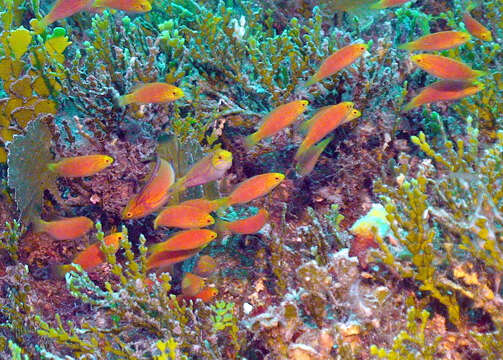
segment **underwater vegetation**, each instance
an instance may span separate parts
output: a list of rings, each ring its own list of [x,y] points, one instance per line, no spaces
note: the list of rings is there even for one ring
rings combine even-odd
[[[437,2],[430,0],[130,0],[0,0],[0,359],[191,359],[306,360],[353,359],[503,359],[503,62],[503,3],[499,0]]]

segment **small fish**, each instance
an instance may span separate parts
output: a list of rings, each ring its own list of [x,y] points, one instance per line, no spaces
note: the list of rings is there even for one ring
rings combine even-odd
[[[151,254],[146,260],[146,270],[149,271],[156,268],[164,268],[169,266],[183,261],[196,255],[200,250],[200,248],[194,248],[196,249],[185,250],[169,251],[165,251]]]
[[[340,103],[340,104],[332,106],[328,109],[324,109],[320,110],[321,114],[318,116],[315,114],[316,119],[311,122],[307,135],[299,147],[295,156],[295,160],[298,161],[307,150],[310,147],[341,125],[360,117],[361,113],[359,110],[352,108],[351,103]]]
[[[133,103],[139,104],[164,103],[174,101],[184,96],[183,91],[178,87],[165,83],[156,82],[142,85],[134,89],[132,93],[120,97],[119,102],[120,107]]]
[[[47,26],[57,21],[71,16],[77,13],[85,10],[89,10],[92,6],[93,0],[57,0],[48,14],[43,18],[39,21],[30,22],[37,33],[40,34],[45,30]]]
[[[493,41],[492,35],[490,30],[489,30],[483,25],[471,16],[469,12],[465,12],[463,16],[463,21],[469,33],[475,37],[481,40],[486,41]]]
[[[305,86],[309,86],[319,81],[336,73],[342,69],[350,65],[360,57],[368,48],[368,44],[353,44],[342,48],[337,51],[324,60],[321,65],[317,72],[308,80]]]
[[[383,206],[379,204],[373,204],[371,210],[365,215],[356,221],[350,229],[350,232],[354,235],[354,239],[352,240],[349,252],[349,256],[357,256],[362,267],[366,269],[366,252],[368,248],[378,248],[373,229],[375,229],[380,238],[384,239],[390,231],[390,225],[387,219],[387,213]]]
[[[213,200],[208,200],[204,198],[200,198],[198,199],[193,199],[185,201],[179,204],[179,205],[190,206],[197,208],[208,213],[212,212],[218,209],[219,206],[217,201]]]
[[[169,190],[175,179],[175,173],[170,163],[165,160],[158,158],[156,165],[151,175],[149,180],[139,193],[132,197],[123,211],[122,216],[123,219],[135,219],[144,217],[152,213],[164,205],[169,198],[170,197]]]
[[[205,286],[205,280],[201,277],[197,275],[188,272],[185,273],[181,283],[182,293],[185,296],[195,296],[203,290]]]
[[[102,251],[100,250],[101,244],[100,242],[96,242],[82,251],[73,259],[72,263],[80,265],[85,271],[89,271],[101,264],[105,262],[106,258]],[[124,236],[120,231],[106,236],[103,240],[107,246],[112,246],[115,253],[119,248],[120,242]],[[76,271],[75,267],[71,264],[66,265],[58,265],[52,268],[53,273],[59,278],[63,278],[66,273],[70,271]]]
[[[213,231],[206,229],[190,229],[192,230],[181,231],[176,233],[167,240],[166,241],[154,244],[149,247],[149,251],[154,254],[157,253],[169,251],[188,250],[199,248],[207,244],[216,238],[217,234]]]
[[[444,31],[426,35],[414,41],[399,45],[399,48],[410,51],[433,51],[444,50],[459,46],[469,41],[471,37],[469,33],[458,31]]]
[[[238,220],[231,222],[224,221],[220,220],[216,222],[217,226],[216,225],[217,232],[223,233],[244,234],[252,234],[256,233],[264,226],[268,219],[269,215],[267,211],[261,208],[256,215],[243,219]]]
[[[207,255],[202,255],[198,260],[193,270],[195,274],[200,276],[206,278],[212,275],[216,270],[217,264],[216,262],[211,256]]]
[[[128,12],[139,13],[144,13],[150,11],[152,7],[148,0],[95,0],[92,7],[99,8],[108,8],[120,10]]]
[[[297,100],[277,107],[264,118],[262,124],[256,132],[246,137],[245,142],[248,149],[252,147],[261,140],[277,133],[294,122],[298,116],[305,111],[309,102],[305,100]]]
[[[472,95],[484,89],[484,85],[480,82],[464,81],[441,80],[426,87],[406,105],[404,107],[402,111],[408,111],[416,107],[426,104],[441,101],[455,100]]]
[[[238,184],[232,193],[227,197],[215,200],[219,203],[220,207],[227,207],[236,204],[242,204],[247,203],[257,198],[265,195],[275,188],[278,185],[282,182],[285,176],[280,173],[266,173],[252,177]]]
[[[115,161],[112,157],[105,155],[86,155],[84,156],[79,156],[63,159],[57,162],[48,164],[47,166],[49,170],[63,177],[67,177],[71,178],[76,177],[82,177],[91,176],[108,167]]]
[[[83,236],[90,231],[94,224],[92,220],[83,216],[77,217],[67,218],[59,220],[47,222],[41,219],[37,219],[34,224],[34,232],[42,232],[46,233],[57,240],[72,240]]]
[[[325,116],[325,112],[330,111],[334,112],[329,116],[334,116],[338,118],[343,115],[346,116],[350,111],[354,109],[354,102],[341,102],[340,104],[334,105],[325,106],[320,109],[314,114],[312,118],[308,120],[301,124],[300,129],[302,132],[306,132],[310,130],[313,125]],[[320,120],[323,121],[325,120]]]
[[[174,205],[168,207],[161,211],[154,221],[154,229],[157,229],[159,226],[174,227],[187,229],[205,227],[214,224],[215,220],[209,213],[192,206],[178,205]]]
[[[197,299],[201,299],[205,303],[209,302],[214,299],[214,298],[218,293],[218,289],[217,289],[213,287],[206,287],[200,292],[197,295],[193,296],[189,296],[179,295],[178,294],[177,299],[179,302],[184,301],[191,301],[195,302]]]
[[[200,160],[195,164],[192,167],[184,176],[178,179],[170,191],[171,193],[183,191],[188,188],[204,184],[221,178],[232,165],[232,153],[226,150],[218,149]]]
[[[384,9],[393,7],[400,6],[409,1],[411,0],[381,0],[376,3],[371,5],[370,8],[375,9]]]
[[[321,154],[328,145],[333,139],[333,136],[322,141],[315,145],[310,147],[301,155],[297,161],[296,170],[301,176],[305,176],[309,174],[314,168]]]
[[[411,57],[411,60],[419,67],[432,75],[443,79],[454,80],[467,80],[486,75],[485,71],[473,70],[467,65],[459,61],[454,60],[450,58],[442,56],[430,54],[419,54]]]

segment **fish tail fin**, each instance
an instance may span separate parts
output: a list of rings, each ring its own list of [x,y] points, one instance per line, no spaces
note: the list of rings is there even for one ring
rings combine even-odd
[[[417,106],[414,100],[415,99],[413,99],[402,108],[402,112],[406,112],[412,109]]]
[[[158,227],[159,226],[158,223],[159,216],[155,216],[157,217],[155,218],[153,224],[154,229],[155,231]]]
[[[476,77],[480,77],[487,76],[488,73],[486,71],[478,70],[474,70],[475,76]]]
[[[133,102],[132,96],[131,94],[127,94],[127,95],[120,96],[119,100],[118,101],[119,106],[125,106]]]
[[[383,6],[381,1],[379,1],[375,3],[370,5],[369,8],[372,9],[378,10],[383,9]]]
[[[317,78],[316,74],[312,76],[308,79],[308,81],[303,85],[306,87],[310,86],[314,84],[319,81],[318,76]]]
[[[231,233],[230,232],[227,228],[226,225],[227,222],[222,220],[221,220],[217,220],[214,225],[214,231],[217,233],[219,238],[224,236]]]
[[[153,254],[164,251],[163,250],[162,248],[163,244],[161,241],[161,243],[157,243],[152,245],[148,247],[148,251],[152,254]]]
[[[229,197],[224,197],[222,198],[213,200],[216,205],[216,210],[218,210],[222,208],[225,208],[229,206]]]
[[[77,270],[71,265],[51,265],[50,268],[50,277],[54,279],[62,280],[65,279],[65,276],[68,272]]]
[[[305,133],[308,131],[310,126],[311,122],[310,120],[307,120],[300,124],[299,128],[298,128],[300,132]]]
[[[305,146],[304,141],[299,147],[294,157],[294,160],[298,161],[300,159],[307,149],[306,144]]]
[[[411,51],[413,50],[414,42],[408,42],[403,44],[402,44],[398,46],[399,49]]]
[[[185,176],[180,178],[169,188],[168,193],[172,196],[185,190],[186,189],[184,185],[184,183],[186,179],[186,177]]]
[[[54,172],[56,172],[57,166],[57,164],[55,163],[51,163],[47,164],[47,169],[48,167],[49,171]]]
[[[48,222],[46,222],[39,217],[36,217],[33,221],[33,231],[36,233],[44,232],[45,230],[45,224]]]
[[[258,141],[258,133],[256,132],[252,134],[246,137],[245,136],[244,142],[247,149],[248,150],[252,148]]]
[[[473,3],[475,2],[469,1],[466,7],[466,12],[469,13],[478,6],[476,5],[478,4]]]
[[[90,3],[89,7],[92,8],[100,8],[104,7],[103,2],[103,0],[92,0]]]

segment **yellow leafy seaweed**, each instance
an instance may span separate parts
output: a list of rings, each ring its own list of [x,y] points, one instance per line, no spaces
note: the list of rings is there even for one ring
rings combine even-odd
[[[1,59],[0,60],[0,79],[5,80],[10,80],[8,79],[19,77],[22,72],[24,66],[23,62],[6,57],[5,57]]]
[[[28,49],[28,47],[32,40],[32,36],[28,30],[21,26],[15,30],[11,31],[10,35],[8,39],[9,46],[15,58],[18,60],[25,54]]]
[[[10,85],[10,91],[20,97],[22,97],[27,98],[32,96],[31,79],[29,76],[25,76],[15,81]]]

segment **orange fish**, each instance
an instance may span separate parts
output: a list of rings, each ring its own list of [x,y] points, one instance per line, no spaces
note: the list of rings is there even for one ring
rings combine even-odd
[[[456,80],[467,80],[486,75],[485,71],[474,70],[464,63],[442,56],[430,54],[420,54],[411,57],[411,60],[419,67],[432,75],[443,79]]]
[[[208,226],[214,224],[214,218],[207,212],[191,206],[179,205],[174,205],[166,208],[158,215],[154,221],[154,229],[160,226],[183,228],[190,229]]]
[[[215,260],[210,256],[208,255],[202,255],[198,260],[195,267],[194,267],[193,271],[195,274],[200,276],[206,278],[213,274],[216,270],[217,264]]]
[[[190,229],[192,230],[181,231],[176,233],[167,240],[163,242],[154,244],[149,247],[149,251],[152,253],[158,253],[167,251],[188,250],[199,248],[207,244],[216,238],[217,234],[213,231],[206,229]]]
[[[170,197],[169,190],[175,179],[175,173],[170,163],[165,160],[159,158],[149,180],[139,193],[132,197],[123,211],[122,216],[123,219],[135,219],[145,217],[163,206],[164,204]]]
[[[39,34],[43,32],[47,26],[57,21],[71,16],[81,11],[88,10],[92,5],[93,0],[57,0],[48,14],[38,22],[34,22],[34,30]]]
[[[401,49],[412,51],[435,51],[448,49],[459,46],[467,42],[471,37],[469,33],[458,31],[444,31],[426,35],[414,41],[403,44],[398,47]]]
[[[141,104],[158,103],[164,103],[176,100],[184,96],[183,91],[179,88],[170,84],[157,82],[158,83],[151,83],[140,86],[134,89],[132,93],[120,97],[119,102],[120,107],[133,103]]]
[[[490,30],[489,30],[483,25],[471,16],[469,12],[466,12],[463,16],[463,21],[469,33],[475,37],[481,40],[486,41],[493,41],[492,35]]]
[[[268,219],[269,215],[267,211],[261,208],[256,215],[243,219],[238,220],[231,222],[223,221],[221,220],[217,222],[217,231],[223,233],[246,234],[253,234],[257,232],[264,226]]]
[[[205,286],[205,280],[199,276],[188,272],[184,274],[183,279],[181,283],[182,293],[185,296],[195,296],[203,290]]]
[[[200,198],[198,199],[193,199],[182,202],[180,205],[189,206],[191,206],[199,209],[208,213],[212,212],[218,209],[219,206],[217,201],[213,200],[208,200],[204,198]]]
[[[129,12],[138,13],[142,13],[147,12],[151,10],[151,3],[147,0],[95,0],[92,7],[99,8],[110,8],[124,11]]]
[[[232,153],[226,150],[218,149],[203,158],[193,165],[189,171],[182,177],[178,179],[170,191],[171,193],[183,191],[188,188],[208,183],[209,182],[220,179],[232,165]]]
[[[375,9],[384,9],[393,7],[400,6],[405,3],[411,0],[381,0],[376,3],[371,5],[370,8]]]
[[[305,176],[309,174],[314,168],[321,154],[328,145],[333,139],[333,136],[322,141],[315,145],[310,147],[301,155],[297,161],[296,170],[301,176]]]
[[[86,156],[81,156],[66,158],[54,163],[47,164],[49,170],[63,177],[80,177],[91,176],[108,167],[112,164],[114,160],[112,157],[105,155],[84,155]]]
[[[277,133],[294,122],[298,116],[305,111],[309,102],[304,100],[297,100],[277,107],[264,118],[262,124],[256,132],[246,137],[245,142],[247,148],[252,148],[256,143],[265,138],[273,135]]]
[[[352,110],[354,109],[354,102],[341,102],[340,104],[334,105],[325,106],[320,109],[314,114],[312,118],[308,120],[301,124],[300,129],[302,132],[306,132],[310,130],[313,125],[314,124],[322,119],[323,122],[325,112],[330,111],[334,112],[329,116],[334,116],[337,118],[344,115],[345,117]]]
[[[242,204],[247,203],[257,198],[265,195],[282,182],[285,176],[280,173],[267,173],[255,176],[244,181],[237,185],[233,192],[227,197],[215,200],[220,204],[220,207],[227,207],[236,204]]]
[[[101,244],[100,242],[96,242],[85,249],[76,256],[72,262],[74,264],[78,264],[86,271],[92,270],[99,265],[105,262],[106,258],[105,254],[100,250]],[[103,239],[105,244],[112,247],[116,252],[119,248],[120,242],[124,236],[120,231],[107,236]],[[75,267],[70,264],[68,265],[59,265],[53,268],[53,273],[57,275],[57,277],[63,278],[66,273],[70,271],[76,271]]]
[[[41,219],[36,220],[34,224],[34,232],[42,232],[46,233],[57,240],[72,240],[84,236],[94,225],[92,220],[83,216],[77,217],[67,218],[59,220],[47,222]]]
[[[155,253],[149,256],[146,260],[146,270],[149,271],[155,268],[164,268],[176,263],[184,261],[189,258],[195,256],[200,250],[200,248],[194,248],[196,249],[184,250],[170,251],[166,251]]]
[[[361,116],[361,112],[359,110],[352,108],[352,103],[348,102],[344,102],[336,105],[321,109],[310,121],[308,133],[301,144],[295,156],[295,160],[299,160],[302,155],[306,152],[306,150],[324,137],[329,133],[341,125],[357,118]]]
[[[350,65],[360,57],[368,48],[368,44],[352,44],[354,45],[349,45],[340,49],[323,61],[320,67],[316,73],[308,80],[305,86],[309,86],[319,81],[336,73],[342,69]]]
[[[197,299],[201,299],[202,301],[206,303],[211,301],[218,293],[218,289],[217,289],[213,287],[207,287],[197,294],[198,295],[192,296],[178,295],[177,298],[178,301],[191,301],[195,302]]]
[[[484,88],[483,84],[479,82],[444,80],[436,82],[425,88],[407,104],[404,106],[403,111],[408,111],[414,108],[422,105],[439,101],[455,100],[472,95],[480,91]]]

